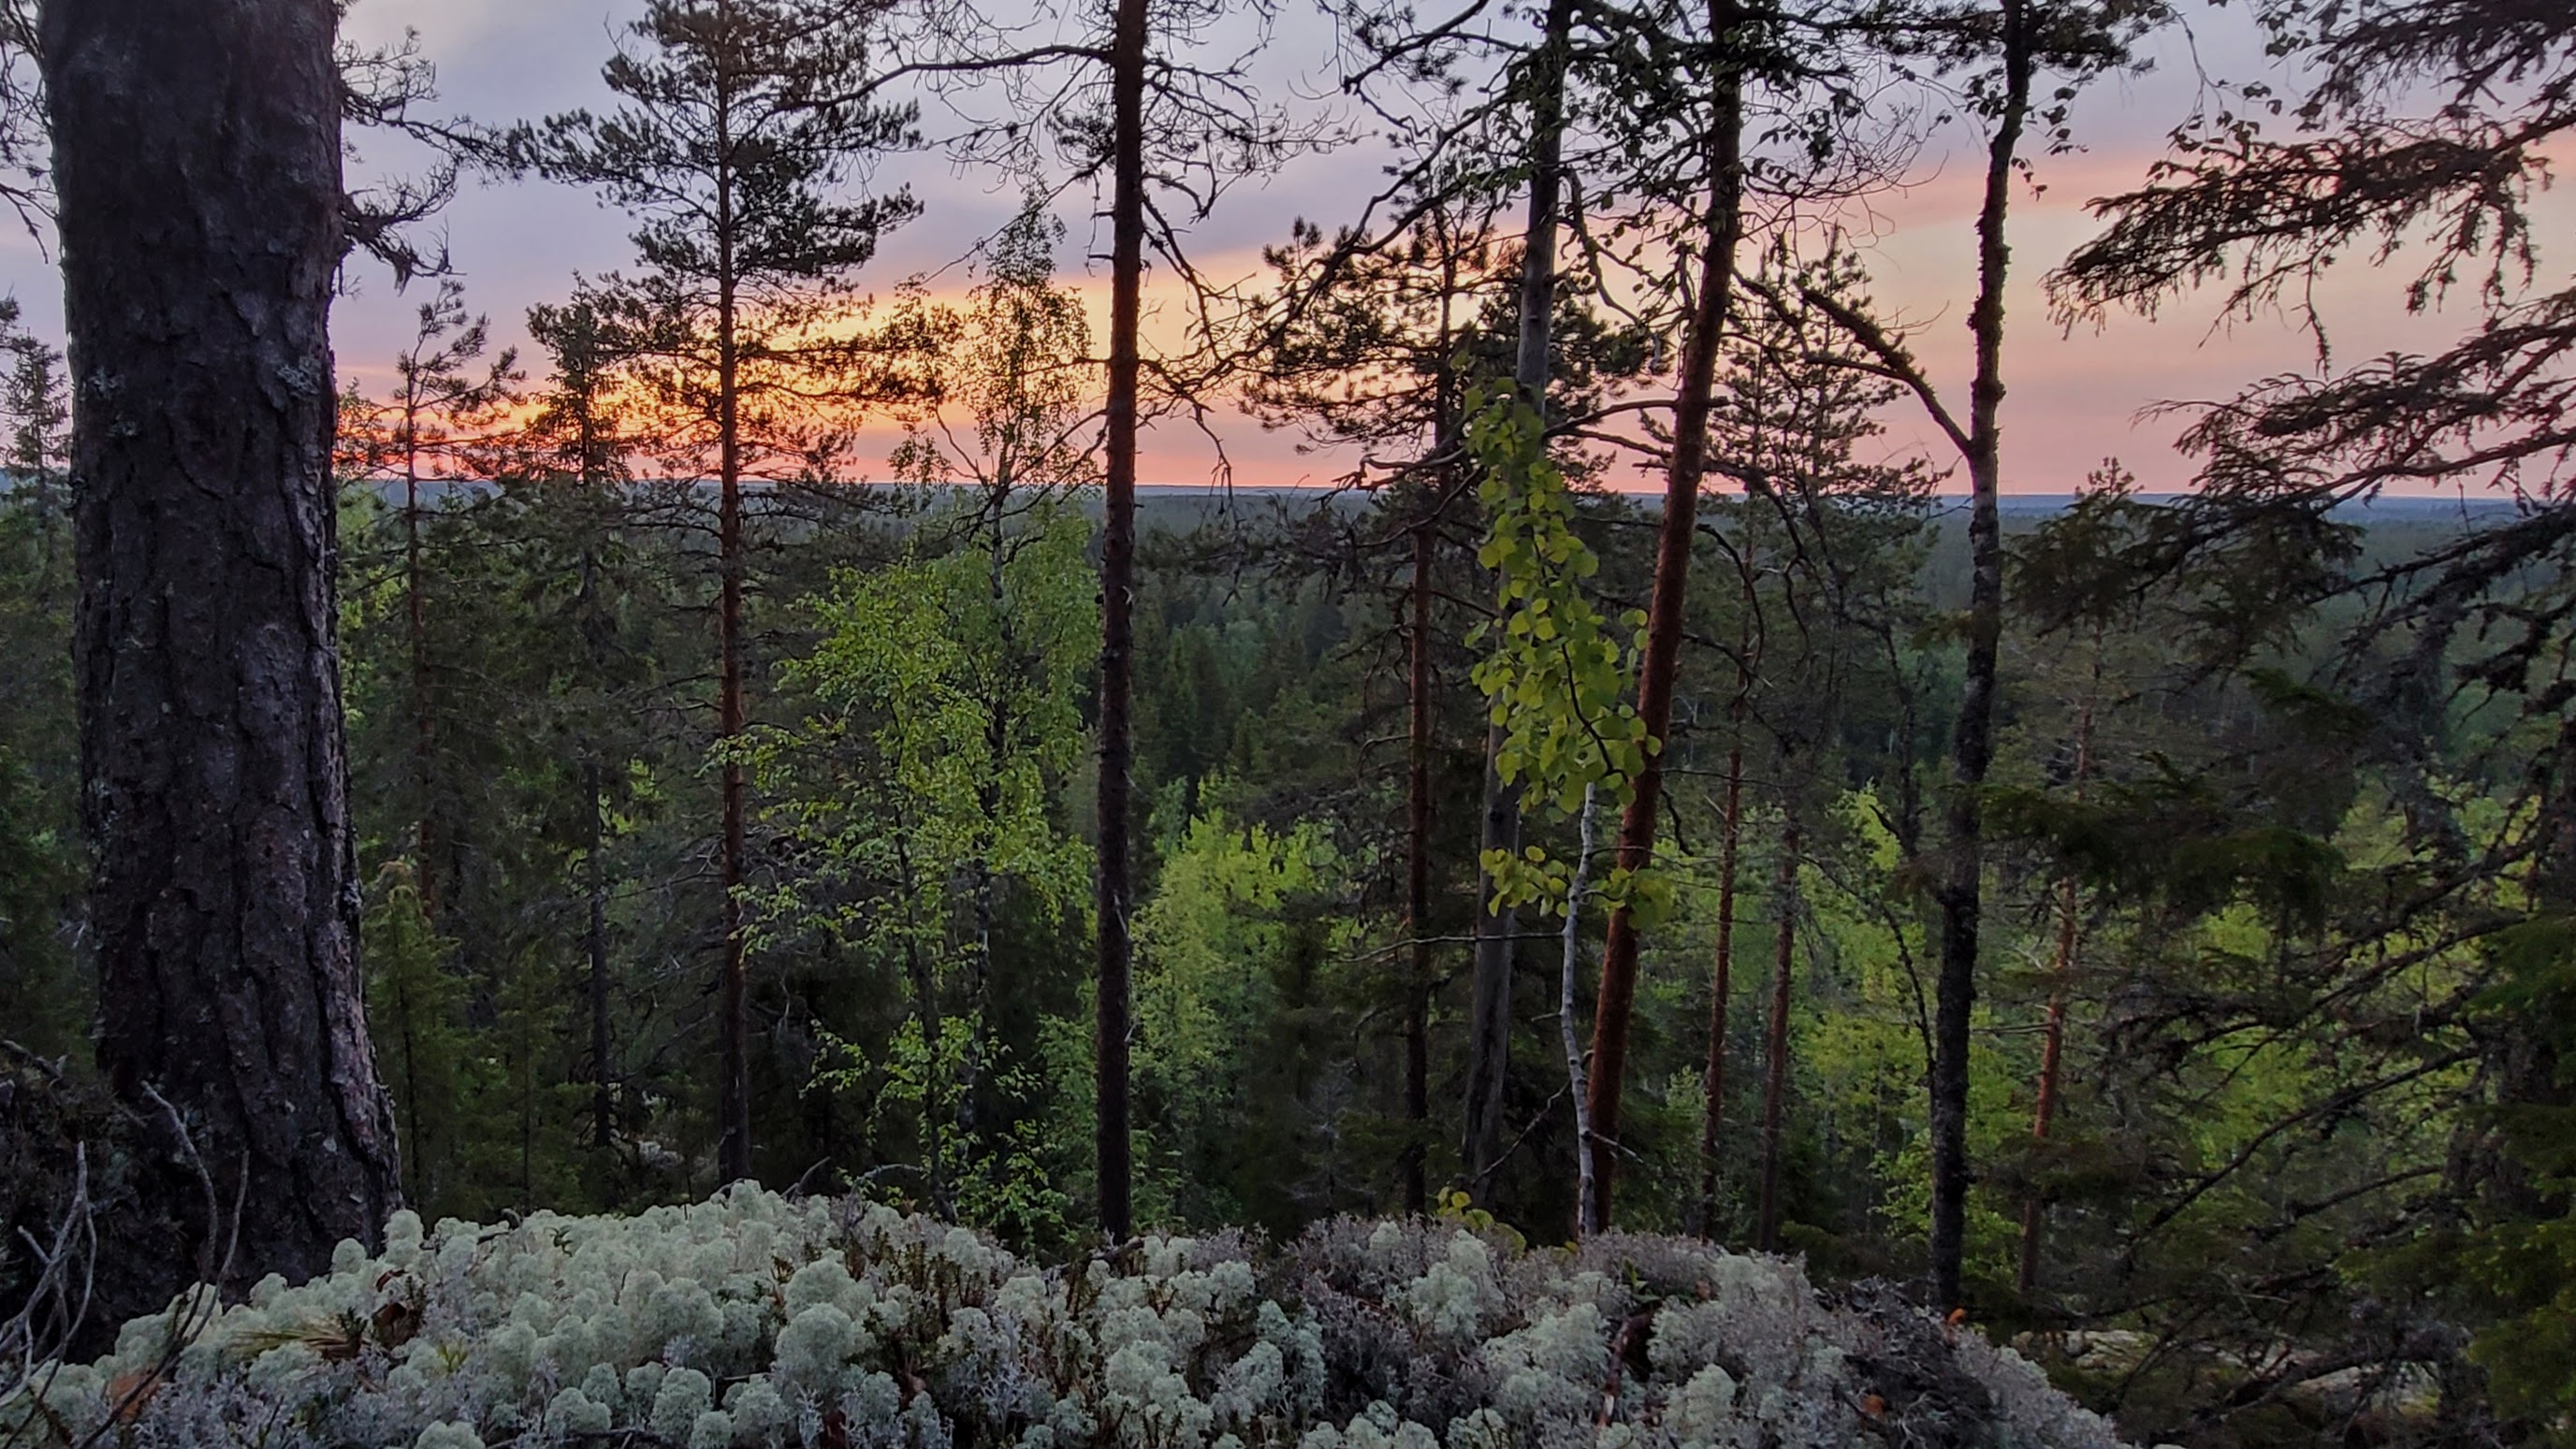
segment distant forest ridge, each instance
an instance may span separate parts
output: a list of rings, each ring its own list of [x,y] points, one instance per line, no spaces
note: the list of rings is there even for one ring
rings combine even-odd
[[[2511,497],[2452,495],[2384,495],[2340,504],[2334,514],[2359,522],[2434,523],[2449,521],[2495,523],[2520,511],[2522,504]],[[1337,492],[1326,486],[1240,485],[1142,482],[1139,492],[1161,502],[1247,500],[1280,503]],[[2045,518],[2067,511],[2082,495],[2071,493],[2007,493],[1999,495],[1999,513],[2014,518]],[[480,496],[491,488],[487,479],[423,479],[417,485],[423,504],[441,507],[453,491]],[[1934,513],[1963,513],[1969,498],[1964,494],[1934,494]],[[385,502],[398,502],[404,485],[401,479],[379,479],[367,483]],[[2152,505],[2177,504],[2192,495],[2171,492],[2138,494],[2135,501]],[[14,471],[0,469],[0,495],[18,490],[27,481]],[[745,479],[744,489],[755,494],[781,486],[770,480]],[[855,487],[914,488],[918,485],[885,480],[862,480]],[[1636,507],[1651,516],[1658,502],[1652,495],[1637,495]],[[1358,490],[1339,490],[1350,502],[1363,502],[1371,495]],[[702,486],[713,488],[714,480],[700,480]]]

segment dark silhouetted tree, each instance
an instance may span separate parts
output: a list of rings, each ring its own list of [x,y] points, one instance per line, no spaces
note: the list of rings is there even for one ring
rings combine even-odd
[[[333,386],[325,323],[344,246],[340,76],[329,0],[55,0],[42,6],[40,46],[52,122],[74,391],[72,467],[79,588],[76,650],[86,823],[96,862],[88,917],[102,980],[99,1056],[120,1097],[158,1121],[168,1102],[240,1221],[193,1228],[239,1235],[232,1277],[321,1272],[340,1239],[373,1237],[399,1199],[396,1138],[364,1024],[334,605]]]

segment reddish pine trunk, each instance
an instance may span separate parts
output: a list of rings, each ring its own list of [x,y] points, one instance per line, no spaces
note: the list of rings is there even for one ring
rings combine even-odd
[[[2033,1124],[2033,1140],[2044,1143],[2050,1136],[2060,1085],[2067,992],[2080,941],[2080,902],[2075,879],[2070,875],[2060,882],[2058,929],[2044,1029],[2042,1061],[2037,1082]],[[2036,1286],[2045,1204],[2035,1190],[2024,1200],[2017,1272],[2017,1290],[2027,1298]],[[2092,761],[2091,743],[2092,711],[2089,702],[2080,710],[2077,723],[2077,756],[2073,778],[2074,795],[2081,803]]]
[[[339,77],[329,0],[48,0],[40,9],[41,55],[50,102],[74,401],[73,469],[79,590],[75,652],[85,825],[96,863],[87,912],[101,986],[99,1059],[118,1095],[150,1123],[167,1123],[155,1092],[181,1112],[231,1223],[189,1223],[207,1241],[239,1231],[228,1280],[236,1289],[273,1270],[295,1280],[325,1270],[340,1238],[373,1239],[399,1198],[396,1136],[365,1028],[334,604],[333,381],[325,322],[343,249]],[[173,1139],[167,1157],[137,1165],[186,1217],[201,1198]],[[193,1274],[184,1261],[155,1265],[173,1280]]]
[[[1695,307],[1684,353],[1644,654],[1639,664],[1638,712],[1652,743],[1617,834],[1616,863],[1621,870],[1638,873],[1651,865],[1662,791],[1662,748],[1669,731],[1695,533],[1698,494],[1705,471],[1714,379],[1741,228],[1741,155],[1744,114],[1740,72],[1730,66],[1719,79],[1711,157],[1712,176]],[[1589,1087],[1591,1128],[1612,1151],[1601,1153],[1589,1216],[1606,1227],[1611,1221],[1628,1028],[1634,1000],[1639,945],[1633,918],[1622,903],[1610,915],[1605,935],[1592,1041]],[[1735,0],[1719,0],[1711,6],[1711,33],[1726,35],[1742,17]]]
[[[1116,0],[1112,56],[1113,144],[1112,244],[1113,281],[1108,389],[1105,407],[1105,511],[1102,568],[1103,642],[1100,689],[1100,758],[1097,794],[1097,1013],[1096,1030],[1098,1207],[1103,1228],[1114,1242],[1132,1233],[1130,1101],[1131,851],[1133,600],[1140,363],[1138,338],[1144,234],[1143,100],[1148,33],[1146,0]]]

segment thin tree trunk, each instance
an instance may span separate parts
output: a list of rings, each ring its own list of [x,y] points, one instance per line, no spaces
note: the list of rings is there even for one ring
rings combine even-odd
[[[2067,995],[2080,943],[2080,899],[2076,881],[2070,872],[2059,882],[2058,928],[2044,1028],[2042,1060],[2037,1083],[2032,1134],[2035,1142],[2044,1142],[2050,1137],[2060,1084]],[[2041,1194],[2033,1189],[2023,1204],[2016,1287],[2026,1299],[2036,1288],[2045,1205]],[[2089,700],[2080,708],[2076,726],[2077,755],[2073,775],[2073,792],[2078,804],[2083,800],[2091,766],[2093,709]]]
[[[1553,306],[1557,285],[1557,237],[1565,175],[1562,157],[1565,105],[1575,9],[1574,0],[1548,0],[1532,95],[1531,175],[1520,269],[1514,379],[1525,401],[1544,415],[1552,369]]]
[[[1551,335],[1556,284],[1556,248],[1564,170],[1562,162],[1565,86],[1574,11],[1573,0],[1549,0],[1532,103],[1531,178],[1520,270],[1515,382],[1524,399],[1544,416],[1551,369]],[[1465,1135],[1471,1179],[1484,1194],[1503,1153],[1517,923],[1516,910],[1495,905],[1496,886],[1480,865],[1477,888]],[[1502,776],[1496,762],[1505,737],[1500,725],[1487,731],[1479,855],[1519,853],[1521,790]]]
[[[753,1176],[748,1069],[748,990],[741,889],[746,881],[746,783],[743,766],[729,751],[744,729],[746,713],[742,641],[744,545],[739,414],[739,364],[735,200],[730,167],[729,77],[718,77],[715,145],[718,156],[715,229],[718,253],[719,598],[719,748],[728,750],[720,771],[721,811],[720,877],[724,942],[720,1000],[719,1178],[727,1184]]]
[[[1432,984],[1430,925],[1432,805],[1430,779],[1433,710],[1430,625],[1435,535],[1431,516],[1416,521],[1413,530],[1409,672],[1408,807],[1406,930],[1412,941],[1407,991],[1405,1103],[1411,1139],[1405,1149],[1404,1174],[1405,1211],[1419,1215],[1428,1209],[1427,1168],[1429,1097],[1429,1009]]]
[[[906,904],[904,921],[906,959],[915,995],[924,1055],[920,1117],[924,1154],[924,1175],[933,1212],[942,1219],[953,1219],[954,1211],[946,1169],[943,1106],[940,1096],[943,1025],[935,966],[922,949],[920,923],[912,917],[910,903],[920,896],[907,850],[897,844],[898,877]]]
[[[979,858],[972,866],[972,882],[975,940],[970,957],[970,978],[963,1007],[966,1035],[963,1043],[952,1118],[961,1143],[970,1143],[975,1126],[977,1093],[985,1047],[987,1004],[994,961],[993,945],[996,919],[997,881],[989,860]]]
[[[1585,1052],[1576,1019],[1580,960],[1579,926],[1581,905],[1589,886],[1590,863],[1595,847],[1596,787],[1587,786],[1579,818],[1579,845],[1562,924],[1558,1014],[1560,1037],[1574,1116],[1577,1175],[1576,1237],[1590,1237],[1603,1226],[1593,1214],[1598,1166],[1597,1139],[1589,1109]]]
[[[1775,957],[1766,1049],[1763,1115],[1760,1149],[1756,1244],[1763,1251],[1778,1251],[1779,1199],[1789,1075],[1798,868],[1801,839],[1793,802],[1785,810],[1779,860],[1775,877]]]
[[[1113,150],[1111,336],[1105,419],[1105,510],[1102,567],[1103,644],[1100,689],[1100,759],[1097,795],[1097,1151],[1098,1205],[1102,1226],[1112,1241],[1123,1241],[1132,1231],[1130,1100],[1131,860],[1132,681],[1135,500],[1139,414],[1139,324],[1144,233],[1143,100],[1148,29],[1147,0],[1116,0],[1112,54]]]
[[[595,757],[584,764],[584,780],[588,806],[587,845],[585,863],[587,907],[585,941],[588,969],[587,987],[593,1075],[593,1129],[595,1146],[605,1150],[612,1145],[614,1116],[606,920],[606,881],[602,850],[604,834],[603,775]]]
[[[520,1153],[520,1192],[517,1207],[522,1214],[537,1208],[533,1186],[533,1168],[536,1131],[535,1089],[536,1077],[533,1014],[523,1010],[519,1013],[518,1050]]]
[[[72,377],[77,676],[83,819],[94,862],[87,917],[100,977],[99,1060],[119,1098],[150,1122],[167,1122],[154,1091],[179,1110],[234,1222],[188,1224],[204,1243],[239,1232],[226,1281],[236,1289],[274,1270],[294,1281],[325,1270],[340,1239],[374,1240],[400,1196],[397,1135],[365,1027],[334,597],[333,372],[325,324],[344,241],[335,9],[321,0],[45,0],[38,45],[50,107]],[[195,1186],[169,1181],[170,1201],[195,1212]],[[191,1264],[156,1264],[173,1292]]]
[[[418,1057],[418,1015],[409,990],[408,973],[396,978],[393,1005],[399,1024],[400,1079],[404,1088],[399,1100],[403,1130],[399,1141],[403,1149],[400,1177],[408,1199],[426,1207],[433,1196],[426,1182],[427,1155],[421,1149],[421,1107],[424,1096],[420,1080]]]
[[[1980,795],[1990,765],[2003,594],[1998,507],[2000,406],[2004,392],[2000,369],[2008,253],[2005,225],[2018,143],[2027,117],[2034,66],[2025,0],[2002,0],[2005,94],[1993,133],[1978,224],[1980,285],[1970,319],[1975,355],[1968,464],[1972,493],[1969,527],[1972,579],[1963,685],[1953,742],[1953,764],[1942,875],[1936,890],[1942,920],[1930,1096],[1931,1156],[1930,1237],[1931,1294],[1943,1312],[1961,1306],[1966,1198],[1971,1179],[1966,1140],[1971,1026],[1975,1002],[1982,900],[1982,820]]]
[[[414,830],[417,887],[424,915],[435,922],[441,900],[435,863],[436,833],[435,731],[430,679],[418,484],[418,402],[405,398],[405,498],[404,505],[406,634],[414,724],[412,756],[416,814]]]
[[[1633,875],[1651,866],[1661,801],[1664,745],[1668,739],[1696,528],[1697,500],[1705,469],[1717,358],[1726,320],[1741,222],[1741,180],[1744,115],[1741,68],[1728,61],[1718,76],[1713,132],[1709,138],[1711,177],[1695,305],[1682,362],[1645,646],[1638,673],[1638,711],[1650,744],[1618,831],[1616,864]],[[1605,1144],[1617,1145],[1629,1023],[1633,1008],[1639,949],[1633,917],[1623,902],[1614,905],[1607,925],[1594,1023],[1590,1116]],[[1612,1153],[1594,1179],[1593,1217],[1604,1225],[1611,1220],[1616,1168]],[[1738,0],[1711,0],[1711,35],[1728,36],[1745,18]]]
[[[969,865],[975,934],[966,999],[967,1035],[963,1046],[954,1120],[961,1141],[968,1141],[974,1127],[975,1100],[984,1052],[988,998],[994,967],[994,942],[997,914],[997,879],[989,853],[999,832],[1002,809],[1000,771],[1009,747],[1008,686],[996,684],[994,696],[986,700],[985,743],[988,758],[977,788],[983,840]],[[1015,658],[1019,648],[1007,614],[1005,521],[1010,485],[1005,475],[992,494],[987,557],[988,604],[999,629],[1002,657]]]
[[[1743,767],[1740,713],[1737,737],[1729,751],[1726,768],[1720,850],[1718,917],[1715,934],[1710,1018],[1703,1083],[1704,1106],[1700,1140],[1701,1174],[1698,1219],[1703,1236],[1716,1236],[1719,1177],[1719,1150],[1725,1098],[1728,1020],[1731,991],[1731,970],[1740,856]]]
[[[607,882],[603,852],[605,832],[605,773],[597,740],[585,741],[583,771],[587,811],[585,862],[587,989],[593,1077],[593,1144],[604,1153],[614,1145],[614,1088],[606,914]],[[585,648],[594,681],[606,678],[605,635],[598,592],[599,537],[584,537],[581,551],[578,614]],[[578,415],[579,476],[585,509],[597,508],[601,482],[593,400],[585,385]],[[584,520],[584,527],[606,527],[592,517]],[[584,377],[590,376],[585,358]]]

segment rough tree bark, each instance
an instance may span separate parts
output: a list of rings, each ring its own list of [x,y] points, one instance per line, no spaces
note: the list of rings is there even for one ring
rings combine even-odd
[[[1146,0],[1116,0],[1112,41],[1113,161],[1110,357],[1105,407],[1104,530],[1102,560],[1103,643],[1099,700],[1100,758],[1097,792],[1097,1016],[1096,1025],[1098,1206],[1101,1224],[1112,1241],[1123,1241],[1132,1232],[1130,1103],[1131,877],[1131,812],[1134,552],[1140,366],[1138,341],[1144,237],[1143,109],[1148,21]]]
[[[1544,23],[1532,105],[1531,178],[1520,266],[1515,381],[1522,396],[1544,416],[1550,375],[1557,236],[1564,179],[1562,148],[1567,62],[1575,7],[1572,0],[1550,0]],[[1477,889],[1465,1134],[1471,1178],[1481,1196],[1502,1157],[1518,913],[1494,906],[1495,882],[1480,868]],[[1480,831],[1480,855],[1498,851],[1515,854],[1520,850],[1520,789],[1503,779],[1495,763],[1505,734],[1497,725],[1488,730]]]
[[[74,399],[73,467],[79,588],[76,647],[84,823],[96,860],[88,917],[103,990],[98,1057],[119,1096],[156,1119],[155,1091],[176,1105],[227,1203],[240,1194],[235,1286],[274,1270],[296,1279],[323,1270],[340,1238],[373,1239],[399,1198],[396,1135],[364,1025],[335,622],[332,368],[326,329],[334,273],[343,251],[339,78],[331,0],[46,0],[40,10],[41,55],[50,100]]]
[[[1669,731],[1696,525],[1698,494],[1704,476],[1717,357],[1725,325],[1741,226],[1743,90],[1740,66],[1720,62],[1709,147],[1710,183],[1695,301],[1682,361],[1645,645],[1638,673],[1638,711],[1651,744],[1616,834],[1616,866],[1639,873],[1651,865],[1664,777],[1661,750]],[[1602,1143],[1616,1147],[1639,946],[1634,919],[1623,901],[1613,906],[1606,928],[1593,1030],[1589,1117]],[[1616,1151],[1604,1152],[1592,1180],[1591,1219],[1606,1227],[1612,1220]],[[1709,6],[1711,35],[1724,37],[1744,20],[1744,8],[1734,0],[1716,0]]]

